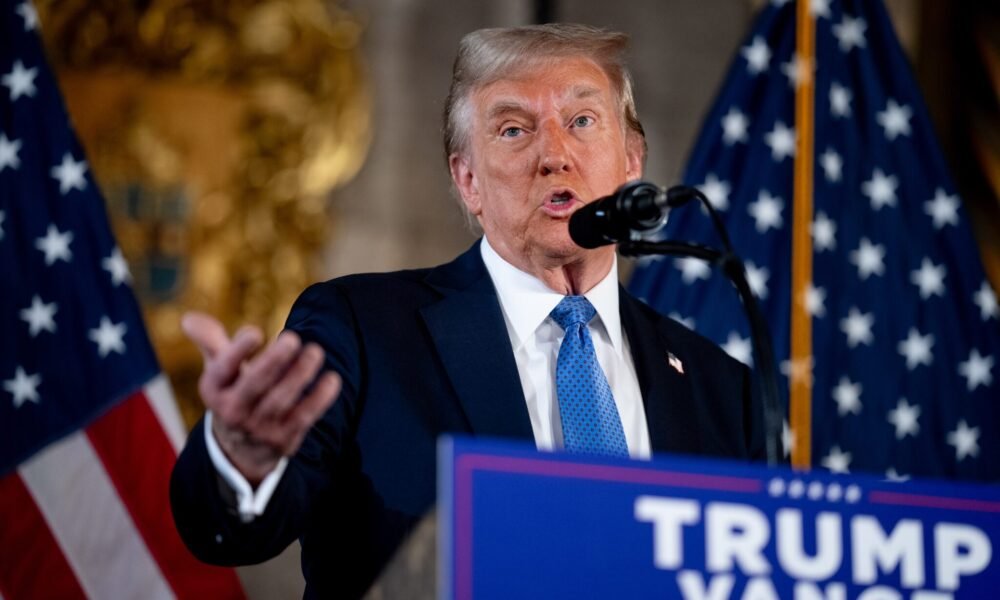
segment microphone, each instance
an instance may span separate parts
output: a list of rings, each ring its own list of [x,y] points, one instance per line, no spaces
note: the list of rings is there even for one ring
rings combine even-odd
[[[611,195],[593,201],[574,213],[569,220],[569,232],[572,240],[581,247],[591,249],[605,245],[629,240],[639,233],[653,230],[665,223],[670,209],[681,205],[697,197],[698,189],[685,186],[675,186],[665,191],[656,185],[642,181],[633,181],[623,185]]]

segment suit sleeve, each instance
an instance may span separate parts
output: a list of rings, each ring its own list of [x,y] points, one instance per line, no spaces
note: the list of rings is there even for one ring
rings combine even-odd
[[[179,533],[193,554],[205,562],[224,566],[257,563],[274,557],[302,534],[314,511],[328,508],[340,482],[350,467],[344,449],[352,444],[353,429],[359,410],[359,391],[363,385],[359,335],[349,300],[334,281],[311,286],[296,300],[285,327],[295,331],[305,340],[318,343],[326,353],[325,368],[340,373],[344,386],[336,402],[311,429],[298,452],[292,457],[263,514],[248,523],[240,518],[232,490],[219,475],[209,456],[204,437],[204,421],[200,421],[191,432],[174,468],[170,488],[171,506]]]

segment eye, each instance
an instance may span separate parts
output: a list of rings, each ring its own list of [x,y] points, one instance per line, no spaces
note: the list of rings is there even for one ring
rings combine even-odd
[[[595,121],[594,117],[583,115],[576,117],[573,121],[573,127],[579,128],[588,127],[592,125]]]
[[[502,130],[500,135],[503,137],[513,138],[518,137],[523,133],[523,129],[519,127],[515,126],[510,126],[512,127],[507,127]]]

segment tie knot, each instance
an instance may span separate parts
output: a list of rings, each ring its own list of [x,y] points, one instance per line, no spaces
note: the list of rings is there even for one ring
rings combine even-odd
[[[556,306],[550,314],[555,321],[560,325],[564,331],[568,330],[570,326],[577,325],[585,325],[594,317],[596,311],[592,304],[583,296],[567,296]]]

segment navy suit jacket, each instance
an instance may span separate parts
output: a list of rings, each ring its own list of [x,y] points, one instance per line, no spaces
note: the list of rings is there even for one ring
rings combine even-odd
[[[263,515],[245,524],[236,515],[231,492],[219,478],[207,454],[202,423],[197,424],[176,464],[171,483],[171,501],[178,530],[194,554],[206,562],[224,565],[255,563],[275,556],[296,538],[300,539],[307,597],[356,597],[364,593],[408,533],[435,502],[436,440],[442,433],[456,433],[534,440],[516,365],[499,301],[476,244],[453,262],[431,269],[348,276],[314,285],[299,296],[286,326],[326,349],[326,366],[343,376],[343,389],[338,400],[308,435],[298,453],[292,459]],[[752,398],[748,370],[714,345],[620,290],[620,312],[637,370],[653,452],[758,458],[763,447],[760,410]],[[682,360],[684,373],[668,365],[668,352]]]

